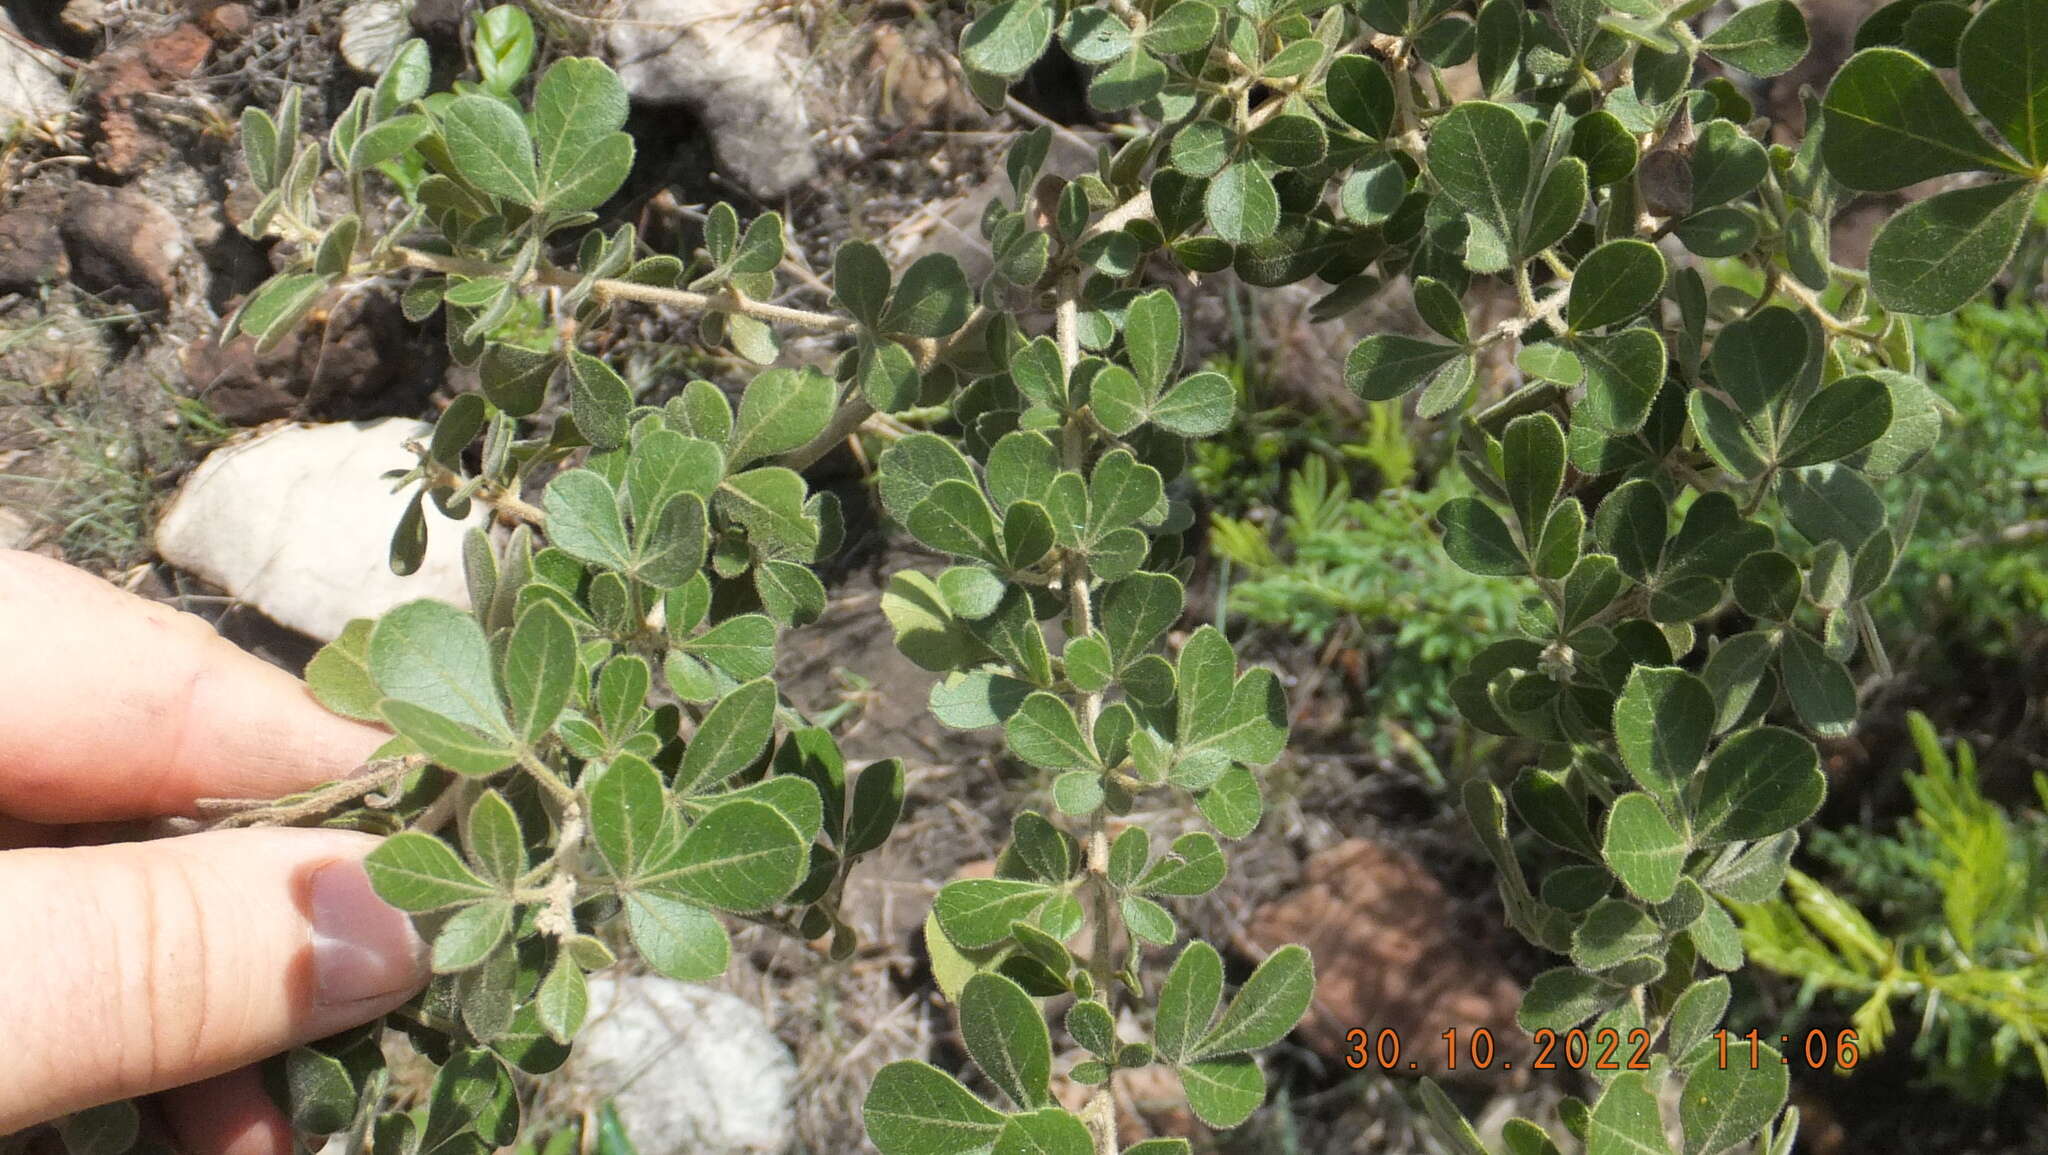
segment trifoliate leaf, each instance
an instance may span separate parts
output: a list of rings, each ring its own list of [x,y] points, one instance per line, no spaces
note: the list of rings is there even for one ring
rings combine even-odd
[[[1232,1000],[1221,1019],[1193,1045],[1192,1056],[1199,1059],[1262,1049],[1277,1042],[1292,1030],[1309,1008],[1314,989],[1314,968],[1307,949],[1289,944],[1272,953],[1260,964]]]

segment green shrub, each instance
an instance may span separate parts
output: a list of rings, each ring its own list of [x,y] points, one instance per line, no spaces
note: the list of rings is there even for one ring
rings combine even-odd
[[[1736,907],[1748,953],[1763,966],[1799,980],[1802,1011],[1820,996],[1855,1004],[1852,1020],[1862,1053],[1878,1052],[1896,1031],[1895,1003],[1908,1007],[1919,1022],[1913,1050],[1939,1084],[1972,1101],[1989,1101],[2016,1072],[2048,1080],[2048,819],[2041,810],[2006,812],[1979,789],[1974,753],[1965,743],[1949,758],[1924,715],[1908,718],[1924,768],[1905,777],[1917,809],[1889,835],[1861,827],[1815,832],[1811,851],[1840,877],[1834,890],[1797,871],[1790,872],[1790,895]],[[2048,775],[2035,775],[2040,805],[2048,810]]]
[[[1522,592],[1514,581],[1468,573],[1444,557],[1435,526],[1436,511],[1448,500],[1471,493],[1471,485],[1454,472],[1426,494],[1396,483],[1367,499],[1353,498],[1348,481],[1334,478],[1324,458],[1313,457],[1288,478],[1286,511],[1272,535],[1251,520],[1214,515],[1212,549],[1232,564],[1228,608],[1252,621],[1284,628],[1331,653],[1340,649],[1361,651],[1365,668],[1360,672],[1371,717],[1394,722],[1428,743],[1442,725],[1458,723],[1448,692],[1451,678],[1490,644],[1512,632]],[[1393,744],[1382,729],[1371,740],[1385,754]],[[1424,771],[1441,777],[1430,761]]]
[[[529,85],[517,13],[481,18],[477,79],[429,96],[426,49],[414,44],[309,147],[296,96],[242,120],[259,232],[282,237],[290,263],[236,317],[259,342],[277,341],[330,286],[403,275],[408,316],[442,315],[454,359],[481,371],[423,444],[393,562],[413,565],[432,518],[482,500],[520,527],[506,548],[468,539],[473,613],[421,601],[352,627],[309,671],[325,702],[396,731],[368,783],[391,794],[370,807],[325,794],[243,820],[320,817],[395,833],[369,860],[380,894],[421,916],[440,978],[392,1020],[440,1072],[413,1112],[390,1104],[377,1026],[284,1059],[295,1122],[385,1155],[480,1153],[519,1131],[516,1069],[558,1066],[584,1015],[584,976],[629,944],[662,973],[705,978],[725,966],[728,916],[853,949],[838,908],[847,872],[887,837],[903,798],[900,761],[849,769],[830,736],[781,700],[772,676],[776,637],[817,617],[826,594],[812,567],[840,547],[839,508],[798,472],[877,411],[920,425],[879,457],[876,481],[884,512],[951,568],[894,575],[884,602],[905,653],[944,675],[930,704],[948,726],[1001,729],[1009,758],[1053,775],[1049,808],[1016,814],[994,875],[940,888],[928,936],[984,1092],[916,1060],[886,1066],[866,1097],[868,1138],[884,1152],[1114,1152],[1116,1070],[1163,1063],[1210,1126],[1241,1123],[1266,1097],[1256,1052],[1285,1035],[1311,1002],[1312,963],[1298,946],[1274,951],[1226,1001],[1220,952],[1191,940],[1154,986],[1147,957],[1182,939],[1167,902],[1212,890],[1263,809],[1257,768],[1283,755],[1287,713],[1279,682],[1208,626],[1179,637],[1189,508],[1168,493],[1196,440],[1231,426],[1237,394],[1222,374],[1182,371],[1182,313],[1159,279],[1229,270],[1254,287],[1320,279],[1330,317],[1406,275],[1433,339],[1374,334],[1350,353],[1347,380],[1369,402],[1416,393],[1419,414],[1458,417],[1457,464],[1473,490],[1435,509],[1453,562],[1526,591],[1516,637],[1482,649],[1446,691],[1471,724],[1541,750],[1507,790],[1476,780],[1463,793],[1516,930],[1570,960],[1534,980],[1521,1023],[1654,1039],[1640,1069],[1600,1070],[1595,1101],[1566,1100],[1563,1122],[1594,1153],[1667,1151],[1658,1094],[1675,1082],[1687,1155],[1751,1142],[1781,1154],[1798,1129],[1782,1065],[1719,1067],[1709,1041],[1744,949],[1724,902],[1767,900],[1825,786],[1810,739],[1854,726],[1853,661],[1875,641],[1866,604],[1893,568],[1897,528],[1875,487],[1933,446],[1940,423],[1904,315],[1950,311],[1990,283],[2017,244],[2048,167],[2041,4],[1994,0],[1932,35],[1986,129],[1921,57],[1887,45],[1923,23],[1883,9],[1790,148],[1717,68],[1778,75],[1806,54],[1806,22],[1787,0],[1751,5],[1703,38],[1690,24],[1706,4],[1451,2],[1285,0],[1011,0],[978,6],[959,53],[970,89],[991,107],[1057,40],[1090,71],[1089,100],[1132,130],[1072,180],[1044,172],[1048,130],[1020,137],[982,224],[995,268],[977,287],[944,255],[893,270],[873,244],[850,240],[832,262],[832,312],[777,304],[783,221],[712,208],[700,253],[649,252],[629,226],[594,227],[632,162],[624,91],[596,60],[559,59]],[[828,335],[842,352],[831,367],[765,369],[738,396],[697,380],[642,396],[581,342],[634,302],[689,312],[701,341],[766,365],[791,329]],[[1886,191],[1952,173],[1970,181],[1906,208],[1877,233],[1868,277],[1830,262],[1827,221],[1854,191]],[[1514,350],[1526,383],[1478,413],[1461,413],[1485,352]],[[1579,860],[1532,880],[1511,848],[1508,816]],[[1519,315],[1475,330],[1462,294],[1486,278],[1513,291]],[[1066,995],[1059,1078],[1093,1088],[1078,1114],[1055,1105],[1055,1037],[1040,1000]],[[1170,842],[1118,820],[1179,802],[1206,823]],[[1762,293],[1709,284],[1692,258],[1739,259],[1762,274]],[[1482,1149],[1444,1094],[1425,1081],[1424,1101],[1459,1150]],[[366,191],[380,170],[406,190],[403,220],[383,226]],[[1486,100],[1452,101],[1445,72],[1471,62]],[[1533,1123],[1507,1127],[1516,1151],[1551,1149]],[[329,173],[354,199],[334,212],[313,194]],[[1184,1140],[1151,1140],[1126,1153],[1187,1151]]]
[[[1919,514],[1889,589],[1874,605],[1880,623],[1907,648],[1935,650],[1925,661],[1938,684],[1948,684],[1938,666],[1944,649],[1961,646],[2001,659],[2022,655],[2048,639],[2048,417],[2048,309],[2016,299],[2002,307],[1973,303],[1953,317],[1930,320],[1920,325],[1920,356],[1947,407],[1947,434],[1918,469],[1909,490],[1920,495]],[[1887,499],[1903,502],[1910,493],[1903,480],[1888,487]]]

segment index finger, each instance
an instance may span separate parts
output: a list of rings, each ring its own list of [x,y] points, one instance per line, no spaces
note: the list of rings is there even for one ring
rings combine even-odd
[[[98,578],[38,555],[0,550],[0,813],[37,822],[74,822],[194,814],[198,798],[276,797],[347,775],[389,736],[325,711],[299,680],[223,640],[201,619],[129,594]]]

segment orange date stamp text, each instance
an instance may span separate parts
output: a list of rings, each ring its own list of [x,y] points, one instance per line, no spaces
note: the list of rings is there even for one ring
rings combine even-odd
[[[1722,1028],[1705,1037],[1715,1045],[1711,1060],[1720,1068],[1802,1064],[1812,1069],[1852,1070],[1861,1058],[1857,1032],[1852,1027],[1831,1033],[1816,1028],[1799,1035],[1782,1034],[1778,1041],[1783,1050],[1772,1047],[1756,1029],[1740,1035]],[[1647,1029],[1597,1027],[1592,1030],[1574,1028],[1561,1032],[1542,1027],[1529,1036],[1535,1054],[1526,1067],[1536,1070],[1648,1071],[1654,1037]],[[1424,1067],[1396,1029],[1355,1027],[1346,1032],[1345,1065],[1353,1070],[1416,1071]],[[1445,1030],[1433,1043],[1430,1066],[1440,1055],[1444,1070],[1513,1070],[1513,1061],[1499,1058],[1492,1030],[1483,1028]]]

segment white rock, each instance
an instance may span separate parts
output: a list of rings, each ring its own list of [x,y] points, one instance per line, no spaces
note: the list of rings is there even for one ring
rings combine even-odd
[[[591,1101],[611,1097],[627,1134],[641,1155],[751,1155],[786,1151],[794,1135],[793,1093],[797,1070],[792,1055],[754,1007],[728,992],[656,976],[605,974],[589,979],[590,1016],[579,1035],[565,1075]]]
[[[799,82],[802,54],[791,25],[772,14],[760,0],[622,0],[610,14],[604,45],[632,100],[648,105],[680,104],[691,109],[710,135],[722,168],[757,197],[772,200],[788,193],[818,174],[803,88]]]
[[[13,550],[25,547],[33,535],[35,528],[34,524],[24,516],[11,510],[0,508],[0,550]]]
[[[45,57],[26,46],[10,17],[0,11],[0,135],[12,130],[18,122],[37,122],[68,110],[70,103],[66,86]]]
[[[429,545],[418,572],[403,578],[391,573],[386,560],[390,537],[409,501],[408,493],[393,493],[383,473],[415,464],[403,442],[428,436],[428,425],[392,417],[377,422],[274,426],[216,450],[193,471],[155,528],[155,545],[163,559],[220,587],[276,621],[324,642],[335,638],[353,617],[374,617],[403,602],[430,597],[465,606],[469,603],[461,560],[461,539],[468,524],[482,524],[487,514],[478,504],[462,526],[429,509]]]

